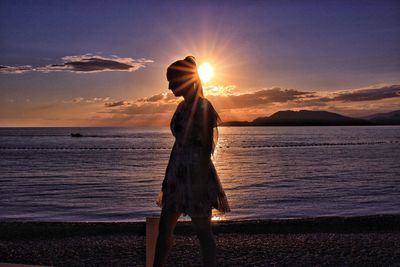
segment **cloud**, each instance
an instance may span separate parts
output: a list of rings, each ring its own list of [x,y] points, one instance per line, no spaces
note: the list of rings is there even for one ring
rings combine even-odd
[[[100,102],[109,101],[110,99],[110,97],[103,97],[105,98],[99,97],[94,97],[90,99],[86,99],[85,102],[87,103],[91,103]]]
[[[169,94],[173,95],[172,93],[168,92],[154,95],[147,98],[141,98],[134,100],[124,100],[104,103],[104,106],[110,109],[105,113],[133,114],[153,114],[173,111],[177,104],[179,100],[178,98],[171,99]]]
[[[126,101],[116,101],[112,102],[108,102],[104,103],[104,106],[107,107],[117,107],[127,105],[131,104],[130,103]]]
[[[144,118],[148,119],[147,123],[150,125],[155,124],[165,124],[170,118],[177,106],[178,102],[184,100],[174,96],[171,91],[167,91],[146,97],[132,100],[128,100],[112,101],[104,103],[105,110],[97,112],[100,114],[112,116],[107,116],[107,124],[113,119],[117,121],[129,121],[133,123],[134,121],[144,123]],[[213,86],[208,88],[207,97],[215,107],[223,113],[229,110],[248,108],[251,109],[255,107],[270,104],[274,102],[284,103],[296,99],[308,96],[313,92],[303,92],[291,89],[285,89],[277,88],[265,89],[254,92],[239,94],[234,93],[235,86]]]
[[[95,103],[109,101],[110,99],[110,97],[100,97],[86,98],[86,99],[83,97],[76,97],[71,99],[65,100],[63,100],[62,103],[72,103],[76,104],[77,103]]]
[[[143,114],[157,114],[162,113],[162,114],[174,111],[176,107],[176,104],[171,104],[173,103],[167,104],[159,104],[147,103],[143,104],[131,103],[120,103],[126,101],[121,101],[117,103],[112,107],[119,107],[118,109],[114,109],[107,111],[107,113],[124,114],[134,115]],[[106,106],[109,107],[111,106]]]
[[[154,103],[158,102],[163,103],[173,103],[177,102],[178,97],[175,97],[171,91],[167,91],[169,92],[165,92],[153,95],[149,97],[140,98],[133,102],[139,102],[137,103],[144,102],[150,102]]]
[[[44,67],[38,68],[38,71],[46,72],[57,71],[67,71],[79,73],[92,73],[108,71],[125,71],[132,72],[145,67],[146,64],[154,61],[146,59],[121,58],[114,56],[108,58],[100,56],[91,55],[90,53],[85,55],[71,56],[67,56],[62,58],[63,62],[62,64],[51,64]]]
[[[75,98],[71,101],[74,103],[78,103],[83,101],[85,99],[82,97],[79,97]]]
[[[229,85],[225,86],[221,85],[206,85],[208,86],[203,86],[203,88],[204,94],[208,96],[211,95],[217,96],[218,95],[225,95],[232,94],[236,87],[235,85]]]
[[[320,97],[322,98],[306,98],[300,99],[287,103],[288,108],[292,107],[296,108],[297,107],[306,107],[304,108],[311,107],[324,107],[328,106],[327,100],[328,101],[330,101],[330,99],[325,97]]]
[[[15,66],[10,66],[0,65],[0,73],[5,74],[19,74],[31,71],[34,71],[34,69],[33,67],[29,65]]]
[[[329,110],[349,115],[354,114],[362,114],[366,104],[372,110],[377,110],[382,109],[388,104],[387,99],[391,101],[396,101],[395,97],[399,97],[399,85],[394,85],[347,90],[333,92],[327,91],[302,91],[294,89],[272,88],[268,88],[246,93],[235,93],[236,87],[232,85],[228,86],[215,86],[204,87],[205,95],[213,104],[220,114],[224,121],[233,120],[251,120],[257,117],[262,116],[269,115],[279,110],[292,109]],[[97,113],[106,115],[107,122],[116,121],[125,121],[133,124],[138,123],[142,125],[151,125],[155,124],[160,125],[166,125],[170,118],[176,108],[177,104],[183,98],[177,98],[170,91],[132,100],[124,100],[113,102],[107,102],[103,105],[107,108]]]
[[[253,92],[245,93],[238,94],[232,93],[225,95],[211,95],[207,97],[217,106],[223,109],[242,108],[253,107],[271,104],[272,103],[285,103],[291,101],[307,98],[314,96],[314,92],[302,91],[291,89],[273,88],[268,89],[264,89]]]
[[[304,98],[302,98],[295,100],[291,103],[291,106],[303,107],[312,106],[328,106],[328,103],[332,104],[333,103],[346,103],[350,104],[351,103],[355,104],[358,102],[378,101],[380,100],[391,99],[400,97],[400,85],[385,85],[378,87],[374,86],[374,87],[356,89],[348,90],[342,90],[334,92],[319,92]]]
[[[123,71],[132,72],[145,67],[149,63],[155,62],[151,60],[143,58],[138,59],[128,58],[123,58],[115,56],[108,57],[104,57],[91,54],[87,54],[83,55],[67,56],[62,58],[62,64],[50,64],[46,66],[33,68],[31,65],[17,66],[8,66],[0,65],[0,73],[7,74],[12,74],[10,73],[18,74],[31,71],[41,72],[45,73],[65,71],[77,73],[95,73],[109,71]]]
[[[400,97],[400,85],[390,85],[392,86],[387,86],[375,88],[363,89],[339,92],[337,95],[331,98],[330,101],[341,101],[345,102],[354,101],[367,101],[380,100],[388,98]]]
[[[134,121],[141,121],[140,125],[141,124],[145,123],[144,118],[153,118],[148,120],[148,123],[152,124],[152,123],[156,124],[165,123],[166,120],[168,120],[168,116],[176,109],[178,102],[182,100],[182,98],[178,98],[173,95],[171,91],[167,91],[169,92],[164,92],[147,97],[132,100],[128,100],[112,101],[104,103],[106,110],[97,112],[104,114],[112,114],[112,118],[117,120]],[[112,119],[109,117],[108,121]]]
[[[298,110],[302,109],[315,110],[326,110],[350,116],[361,117],[374,113],[386,112],[398,109],[400,97],[400,85],[386,85],[348,90],[330,91],[318,91],[275,88],[265,88],[257,91],[235,92],[236,87],[232,85],[228,86],[211,86],[206,96],[212,103],[220,115],[223,121],[242,120],[250,121],[258,117],[268,116],[280,110]],[[55,103],[49,106],[32,108],[30,112],[32,118],[40,117],[44,120],[53,119],[73,124],[79,121],[81,125],[104,126],[167,126],[178,103],[184,99],[176,97],[169,90],[145,97],[133,99],[113,99],[109,97],[86,97],[78,96],[61,102],[69,105],[58,105],[61,103]],[[23,101],[6,98],[3,105],[20,105],[25,106],[29,105]]]
[[[164,96],[163,94],[159,94],[152,96],[146,100],[149,102],[156,102],[161,100],[165,97]]]

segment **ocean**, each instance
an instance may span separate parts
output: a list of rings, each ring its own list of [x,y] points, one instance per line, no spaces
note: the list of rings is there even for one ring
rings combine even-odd
[[[346,216],[388,214],[400,214],[400,126],[345,126],[341,127],[219,127],[220,138],[213,160],[228,198],[232,212],[220,214],[213,210],[214,220],[231,220],[314,217],[319,216]],[[169,128],[0,128],[0,221],[44,221],[95,222],[144,221],[146,217],[159,215],[161,210],[154,202],[160,189],[174,140]],[[70,133],[81,133],[83,137],[71,137]],[[181,220],[190,220],[189,216],[181,216]]]

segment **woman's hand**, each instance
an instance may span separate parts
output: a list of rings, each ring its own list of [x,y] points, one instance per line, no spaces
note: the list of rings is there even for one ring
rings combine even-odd
[[[163,191],[160,191],[157,197],[156,203],[158,207],[159,206],[161,209],[162,207],[162,203],[163,205],[162,201],[163,195]]]

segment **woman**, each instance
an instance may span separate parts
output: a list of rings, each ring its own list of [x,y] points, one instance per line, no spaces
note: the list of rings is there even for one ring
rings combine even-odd
[[[216,246],[211,226],[212,207],[216,209],[221,213],[230,212],[230,208],[223,188],[211,159],[218,137],[217,125],[221,120],[211,104],[203,95],[201,82],[198,75],[196,63],[194,57],[188,56],[183,60],[179,60],[170,65],[167,70],[167,78],[169,82],[169,88],[176,97],[183,96],[184,100],[180,102],[172,118],[170,127],[175,139],[166,171],[161,190],[156,201],[157,205],[162,208],[159,225],[159,230],[154,261],[154,266],[165,266],[168,255],[172,245],[173,232],[179,217],[182,213],[191,217],[192,224],[200,243],[204,266],[216,266]]]

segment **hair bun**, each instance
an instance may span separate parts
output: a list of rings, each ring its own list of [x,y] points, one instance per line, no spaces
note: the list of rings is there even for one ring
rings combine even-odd
[[[184,60],[189,62],[195,65],[196,65],[196,61],[194,56],[186,56]]]

